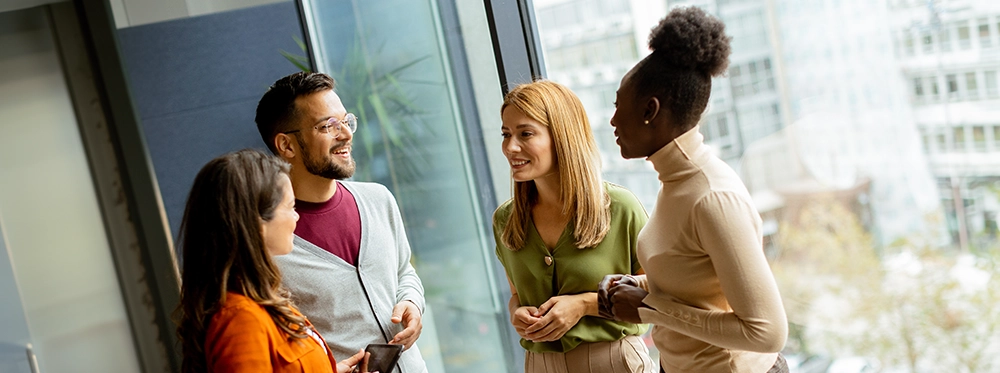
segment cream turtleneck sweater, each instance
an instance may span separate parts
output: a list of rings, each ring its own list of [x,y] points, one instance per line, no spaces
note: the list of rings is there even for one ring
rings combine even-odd
[[[696,126],[677,138],[649,157],[662,183],[655,208],[648,222],[638,236],[638,260],[648,275],[639,282],[650,294],[642,301],[651,308],[639,308],[641,321],[655,325],[652,334],[665,372],[743,372],[764,373],[773,365],[786,340],[788,330],[786,317],[775,281],[762,249],[761,219],[744,184],[730,167],[712,154],[703,143],[703,137]]]

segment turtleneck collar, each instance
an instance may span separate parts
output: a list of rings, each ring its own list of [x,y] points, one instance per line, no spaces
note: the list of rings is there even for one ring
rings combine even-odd
[[[683,179],[697,172],[700,168],[700,160],[706,153],[706,148],[702,146],[703,142],[703,136],[699,131],[700,126],[696,126],[682,134],[647,158],[653,165],[654,169],[658,172],[661,182],[668,182]]]

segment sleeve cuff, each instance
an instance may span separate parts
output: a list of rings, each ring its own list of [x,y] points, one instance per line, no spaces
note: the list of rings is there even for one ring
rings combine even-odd
[[[642,302],[650,308],[639,308],[639,312],[640,320],[646,323],[665,325],[687,325],[692,327],[701,328],[705,322],[704,315],[700,315],[696,312],[692,312],[690,308],[684,307],[670,300],[650,295],[647,295]]]
[[[634,275],[633,277],[638,283],[639,287],[648,292],[649,292],[649,290],[647,277],[644,273],[644,275]]]
[[[406,292],[400,295],[400,300],[396,303],[402,303],[400,302],[408,301],[416,305],[422,316],[424,314],[426,305],[425,301],[422,296],[416,295],[411,292]]]

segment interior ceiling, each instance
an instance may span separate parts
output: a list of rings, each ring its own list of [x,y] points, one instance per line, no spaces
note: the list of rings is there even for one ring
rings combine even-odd
[[[60,2],[66,1],[68,0],[4,0],[0,2],[0,13],[5,12],[17,10]]]

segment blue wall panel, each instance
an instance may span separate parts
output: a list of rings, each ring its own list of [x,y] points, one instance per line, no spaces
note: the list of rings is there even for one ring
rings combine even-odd
[[[138,111],[172,231],[176,238],[187,195],[197,171],[211,159],[226,152],[251,147],[266,150],[253,121],[257,101],[272,82],[298,70],[280,54],[281,50],[304,55],[293,38],[302,39],[302,32],[294,1],[275,4],[120,29],[119,37],[132,95]]]

